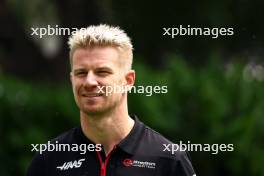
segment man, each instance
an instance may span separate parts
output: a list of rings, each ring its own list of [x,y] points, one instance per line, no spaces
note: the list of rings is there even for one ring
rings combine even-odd
[[[185,152],[179,151],[173,154],[164,149],[164,145],[173,144],[158,133],[146,126],[134,116],[129,116],[127,104],[127,91],[113,92],[107,92],[107,87],[112,87],[117,86],[124,87],[132,87],[135,81],[135,71],[131,70],[132,60],[132,45],[130,39],[123,30],[117,27],[113,27],[106,25],[100,25],[96,26],[91,26],[84,30],[76,31],[69,39],[71,71],[70,75],[75,101],[80,110],[80,126],[62,134],[50,142],[53,144],[85,144],[90,147],[88,152],[84,154],[77,151],[47,151],[36,154],[28,170],[28,176],[64,176],[68,175],[73,176],[145,176],[188,176],[195,175],[190,160]]]

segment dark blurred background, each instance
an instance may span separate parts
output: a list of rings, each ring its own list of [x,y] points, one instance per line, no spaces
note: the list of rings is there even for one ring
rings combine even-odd
[[[45,143],[59,134],[79,124],[79,114],[72,95],[69,77],[69,65],[67,40],[69,36],[45,36],[41,38],[31,35],[31,27],[47,27],[47,25],[60,25],[58,27],[79,28],[94,24],[104,23],[121,26],[132,39],[134,46],[134,68],[137,74],[137,85],[168,85],[168,93],[149,96],[134,94],[129,94],[129,113],[137,114],[141,120],[176,143],[180,141],[207,144],[234,144],[234,152],[220,152],[214,155],[209,152],[190,152],[197,175],[203,176],[264,175],[263,165],[264,161],[264,70],[263,66],[264,50],[263,46],[264,42],[264,0],[233,0],[211,1],[207,0],[197,1],[192,0],[178,1],[168,0],[160,1],[140,0],[126,1],[118,0],[114,1],[108,0],[97,1],[93,0],[59,0],[55,1],[47,0],[0,0],[0,140],[0,176],[24,175],[33,155],[30,144]],[[194,27],[219,27],[234,28],[234,36],[223,36],[213,39],[209,36],[178,36],[173,39],[163,35],[163,28],[176,27],[180,25],[190,25]]]

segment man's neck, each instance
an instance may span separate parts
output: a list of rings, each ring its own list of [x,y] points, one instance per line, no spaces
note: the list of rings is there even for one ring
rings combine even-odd
[[[109,115],[101,117],[91,117],[86,114],[82,112],[81,113],[81,124],[82,130],[87,138],[88,138],[95,143],[103,145],[106,155],[110,153],[110,152],[114,147],[116,145],[129,134],[134,125],[134,119],[130,118],[127,112],[126,113],[114,112]]]

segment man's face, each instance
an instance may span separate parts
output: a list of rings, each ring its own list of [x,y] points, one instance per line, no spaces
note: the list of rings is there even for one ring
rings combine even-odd
[[[76,49],[73,55],[72,64],[71,80],[74,94],[75,100],[80,110],[87,114],[93,115],[97,115],[109,112],[119,105],[124,99],[124,94],[120,93],[112,93],[107,95],[101,91],[99,87],[102,87],[118,85],[127,84],[127,80],[131,79],[131,73],[126,75],[123,71],[120,65],[119,57],[119,53],[117,49],[113,47],[96,47],[92,48],[82,48]]]

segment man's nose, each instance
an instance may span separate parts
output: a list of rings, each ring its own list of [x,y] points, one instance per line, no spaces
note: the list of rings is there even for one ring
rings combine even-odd
[[[97,86],[98,84],[96,77],[93,73],[94,72],[89,72],[86,77],[85,84],[88,88],[89,87]]]

